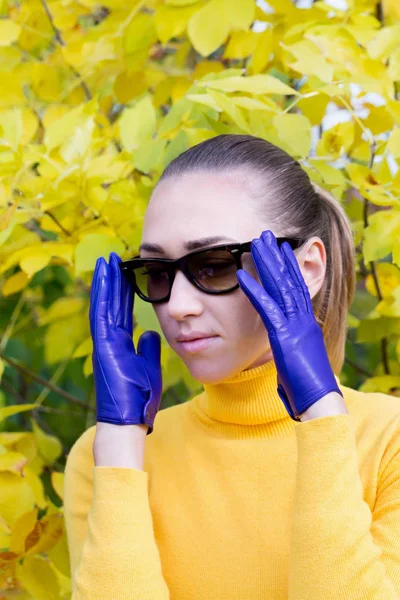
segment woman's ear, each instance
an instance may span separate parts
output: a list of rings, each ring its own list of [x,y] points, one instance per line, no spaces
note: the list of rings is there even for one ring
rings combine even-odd
[[[312,299],[322,287],[326,271],[326,252],[324,242],[318,237],[314,236],[308,240],[306,244],[300,249],[296,255],[303,277],[308,287]]]

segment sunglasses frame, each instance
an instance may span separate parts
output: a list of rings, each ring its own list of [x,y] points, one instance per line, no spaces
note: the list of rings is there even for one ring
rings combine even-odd
[[[205,293],[213,295],[219,295],[229,293],[239,288],[239,283],[227,290],[219,291],[215,291],[207,290],[200,286],[189,269],[189,259],[194,256],[212,250],[228,250],[236,261],[237,270],[243,268],[241,258],[243,253],[247,252],[251,252],[251,241],[243,243],[235,244],[225,244],[207,247],[202,249],[193,251],[185,255],[178,259],[152,258],[141,258],[140,255],[128,260],[119,263],[120,268],[125,277],[131,282],[137,295],[144,301],[153,304],[157,304],[169,301],[177,269],[181,270],[187,278],[196,288]],[[164,264],[169,276],[170,286],[168,294],[165,298],[158,300],[150,300],[144,296],[136,284],[134,273],[135,269],[143,266],[144,261]],[[293,250],[300,247],[306,240],[297,238],[278,237],[276,240],[279,247],[283,242],[287,241]]]

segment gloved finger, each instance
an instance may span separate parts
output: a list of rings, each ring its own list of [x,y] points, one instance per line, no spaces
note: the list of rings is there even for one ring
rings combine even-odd
[[[123,328],[129,333],[132,338],[133,335],[133,320],[134,298],[134,290],[133,286],[126,276],[122,275],[123,286],[122,287],[123,318]]]
[[[298,290],[298,302],[300,303],[301,309],[313,315],[313,308],[311,298],[308,287],[301,272],[297,259],[290,245],[286,241],[282,245],[282,250],[286,258],[286,262],[291,272],[291,275],[295,283]]]
[[[291,289],[287,283],[288,275],[285,267],[285,273],[282,273],[281,267],[276,264],[274,255],[271,253],[269,241],[263,241],[269,239],[262,236],[262,238],[252,243],[252,253],[257,270],[262,284],[268,293],[274,300],[285,314],[293,314],[297,312],[298,308]]]
[[[272,231],[266,230],[261,236],[262,241],[267,245],[269,250],[275,261],[271,266],[276,267],[282,280],[286,285],[290,295],[293,300],[298,310],[297,293],[297,289],[295,284],[287,267],[285,257],[277,243],[276,238]]]
[[[144,332],[140,337],[138,341],[138,353],[146,359],[151,363],[156,365],[160,364],[161,356],[161,337],[159,333],[155,331],[150,330]]]
[[[108,339],[108,334],[110,323],[109,301],[110,297],[110,279],[109,268],[106,262],[102,256],[99,260],[99,265],[97,273],[96,281],[94,313],[94,333],[93,337],[94,341]]]
[[[114,324],[117,328],[122,321],[121,298],[121,272],[119,266],[120,259],[115,252],[110,252],[109,259],[110,283],[110,314]]]
[[[249,274],[241,268],[236,273],[238,279],[241,287],[261,317],[267,330],[272,333],[281,329],[287,322],[286,317],[279,306],[263,287]]]
[[[100,259],[97,259],[92,279],[90,294],[89,318],[92,337],[94,332],[93,327],[95,319],[95,309],[97,293],[98,283],[99,277],[98,279],[98,274],[100,263]]]

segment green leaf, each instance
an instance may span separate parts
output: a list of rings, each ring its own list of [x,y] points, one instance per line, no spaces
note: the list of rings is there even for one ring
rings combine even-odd
[[[32,404],[17,405],[2,407],[0,409],[0,422],[7,418],[8,417],[18,413],[23,412],[37,408],[37,404],[32,403]]]
[[[134,107],[125,109],[119,121],[119,126],[120,136],[122,143],[126,149],[132,151],[140,146],[144,142],[151,139],[155,131],[156,125],[156,112],[153,106],[150,96],[146,97],[138,101]]]
[[[217,50],[227,39],[230,29],[230,24],[225,13],[226,9],[225,0],[211,0],[194,14],[191,18],[188,25],[188,37],[196,51],[203,56],[208,56]]]
[[[366,263],[383,258],[391,252],[400,235],[400,210],[396,210],[392,209],[379,211],[371,215],[368,220],[369,224],[364,233],[363,252],[364,259]]]
[[[86,271],[94,271],[95,265],[98,258],[102,256],[108,261],[110,252],[115,252],[121,256],[125,249],[123,242],[119,238],[104,234],[97,233],[95,234],[92,233],[85,236],[76,247],[75,252],[75,272],[77,276]]]
[[[312,141],[311,136],[311,125],[309,121],[305,116],[296,114],[283,114],[273,117],[273,123],[277,132],[277,134],[282,143],[283,149],[293,156],[298,157],[307,157],[310,150]]]
[[[259,74],[246,77],[233,77],[210,81],[202,80],[196,83],[199,86],[227,92],[245,92],[255,94],[270,94],[293,95],[301,95],[297,91],[282,82],[278,78],[265,74]]]

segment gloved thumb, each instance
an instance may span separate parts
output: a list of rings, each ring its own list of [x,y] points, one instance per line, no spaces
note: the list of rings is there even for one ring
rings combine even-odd
[[[161,337],[158,332],[149,330],[144,332],[140,337],[138,341],[138,353],[151,363],[158,365],[161,359]]]

